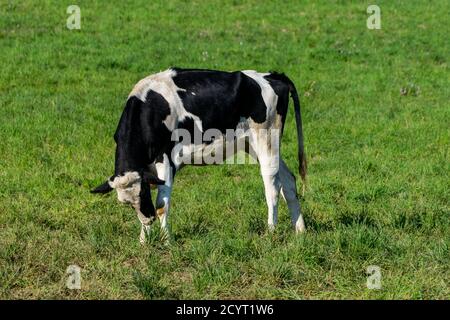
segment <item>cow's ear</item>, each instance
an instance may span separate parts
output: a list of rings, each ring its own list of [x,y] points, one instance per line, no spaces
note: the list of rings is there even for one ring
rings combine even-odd
[[[108,193],[113,190],[109,183],[109,179],[102,184],[98,186],[94,189],[89,192],[93,193],[97,193],[104,194]]]
[[[160,179],[154,174],[150,172],[144,172],[143,177],[144,182],[154,185],[164,185],[165,183],[165,181]]]

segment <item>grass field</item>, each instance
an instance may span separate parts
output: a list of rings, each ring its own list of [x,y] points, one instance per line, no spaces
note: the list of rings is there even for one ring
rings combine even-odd
[[[368,2],[340,1],[135,1],[132,5],[121,1],[75,1],[81,7],[81,30],[66,29],[67,7],[73,1],[0,1],[0,298],[160,299],[171,298],[382,299],[445,299],[450,297],[449,247],[450,243],[449,165],[450,79],[448,67],[450,48],[448,38],[450,5],[448,1],[376,1],[381,9],[381,31],[366,28]],[[305,143],[309,164],[309,185],[301,202],[308,232],[296,237],[291,230],[287,207],[281,200],[279,228],[272,235],[266,231],[267,210],[258,166],[185,167],[176,177],[172,202],[171,219],[174,241],[169,248],[160,243],[156,226],[150,242],[142,247],[138,241],[140,225],[132,209],[119,204],[114,193],[106,197],[93,196],[88,191],[113,173],[115,143],[112,137],[129,91],[140,78],[172,66],[235,70],[284,71],[301,91]],[[291,105],[281,151],[294,173],[297,169],[295,124]],[[82,290],[66,289],[66,268],[73,263],[81,267]],[[366,268],[372,264],[381,267],[382,289],[372,291],[366,287]]]

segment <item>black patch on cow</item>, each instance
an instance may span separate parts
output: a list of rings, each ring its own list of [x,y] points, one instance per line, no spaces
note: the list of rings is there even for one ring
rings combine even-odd
[[[287,112],[289,104],[289,87],[287,83],[279,79],[273,74],[270,74],[264,77],[269,83],[277,95],[278,96],[277,107],[276,105],[277,114],[281,115],[282,119],[282,134],[284,130],[285,119],[286,121]]]
[[[151,199],[150,185],[147,181],[143,180],[141,180],[141,188],[139,196],[140,198],[140,210],[144,216],[148,218],[153,217],[156,215],[155,209]]]
[[[213,128],[225,133],[226,129],[235,128],[240,119],[241,115],[240,106],[237,99],[241,76],[241,72],[227,72],[206,70],[184,69],[174,68],[176,75],[173,80],[178,87],[186,91],[179,90],[178,94],[183,103],[185,109],[189,112],[199,117],[202,122],[203,131]],[[189,120],[184,120],[179,126],[188,130],[192,130],[195,128]]]
[[[206,143],[206,141],[203,141],[203,133],[195,122],[191,117],[186,117],[183,121],[178,123],[178,128],[186,130],[190,133],[189,137],[180,137],[178,142],[182,143],[184,145],[195,144],[199,144]],[[185,140],[182,140],[187,138],[191,138],[187,141],[183,141]],[[199,139],[195,137],[200,137],[200,139]]]
[[[257,82],[240,71],[234,72],[228,72],[209,70],[172,68],[177,73],[173,80],[177,87],[184,90],[178,90],[178,94],[182,102],[185,109],[199,118],[202,122],[202,127],[203,131],[213,128],[225,133],[227,129],[235,129],[241,118],[250,118],[257,123],[262,123],[266,121],[267,108],[262,97],[261,88]],[[194,124],[193,118],[187,118],[179,123],[179,127],[188,130],[192,138],[198,129]],[[209,144],[208,140],[203,143]]]
[[[146,167],[155,160],[157,156],[164,152],[166,147],[170,144],[170,139],[171,133],[167,128],[163,122],[170,113],[169,103],[159,94],[151,90],[147,94],[145,103],[134,96],[130,97],[127,102],[114,137],[117,144],[116,151],[115,174],[119,175],[129,171],[139,171]]]
[[[241,84],[239,89],[239,93],[238,100],[240,105],[241,111],[241,116],[248,118],[250,117],[254,122],[258,123],[262,123],[266,121],[267,108],[263,99],[262,94],[262,89],[258,83],[253,79],[242,72],[242,79]]]

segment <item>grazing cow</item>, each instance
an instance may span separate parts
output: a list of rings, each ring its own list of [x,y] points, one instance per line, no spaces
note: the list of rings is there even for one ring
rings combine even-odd
[[[299,98],[293,82],[283,74],[273,72],[269,73],[259,73],[252,70],[229,72],[195,69],[172,68],[147,77],[138,82],[130,93],[114,136],[117,145],[115,156],[115,172],[106,182],[94,189],[92,193],[106,193],[116,189],[119,202],[131,204],[134,208],[142,225],[139,241],[144,242],[151,223],[158,215],[164,235],[169,235],[168,222],[170,200],[174,176],[185,164],[211,164],[215,161],[206,161],[207,156],[222,160],[231,155],[227,152],[225,157],[220,150],[243,150],[257,158],[263,180],[268,211],[268,224],[271,231],[277,223],[277,204],[280,191],[287,202],[291,216],[292,223],[296,232],[303,232],[305,227],[297,194],[295,178],[279,155],[279,144],[285,123],[290,93],[293,100],[297,129],[299,171],[304,183],[306,172],[306,159],[304,151],[302,127]],[[151,199],[150,185],[157,185],[156,211]],[[199,133],[204,135],[201,141],[185,141],[185,133],[195,136]],[[239,144],[244,141],[245,148],[229,148],[230,143]],[[229,140],[229,130],[240,131]],[[180,133],[183,137],[183,143],[179,141]],[[214,134],[205,135],[212,130]]]

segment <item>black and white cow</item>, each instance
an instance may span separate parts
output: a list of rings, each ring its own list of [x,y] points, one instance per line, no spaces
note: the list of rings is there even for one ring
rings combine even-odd
[[[297,127],[299,170],[302,180],[305,180],[306,168],[299,98],[295,86],[286,75],[278,73],[259,73],[251,70],[231,72],[195,69],[172,68],[165,71],[151,75],[139,81],[130,93],[114,136],[117,145],[115,156],[115,172],[106,182],[94,189],[92,193],[106,193],[116,189],[119,201],[133,206],[142,225],[140,241],[144,242],[151,223],[158,216],[164,234],[169,235],[168,221],[170,200],[175,173],[188,162],[186,158],[193,159],[194,164],[205,164],[205,155],[211,155],[227,148],[230,142],[235,143],[245,141],[245,152],[253,154],[257,158],[264,184],[268,211],[268,221],[269,229],[273,229],[277,223],[277,204],[280,191],[287,202],[291,216],[292,223],[296,232],[304,231],[305,227],[297,194],[295,178],[279,155],[279,144],[285,123],[290,93],[293,100]],[[215,130],[213,135],[199,143],[195,142],[183,143],[174,139],[174,133],[180,131],[194,135],[199,132],[204,133],[210,130]],[[150,185],[157,185],[156,211],[152,202],[150,189]],[[230,140],[227,132],[231,129],[240,129],[245,134],[237,134]],[[270,143],[274,138],[276,143]],[[225,158],[222,153],[219,157]]]

